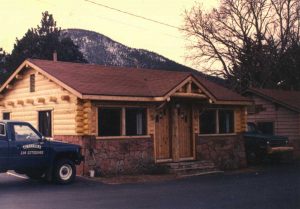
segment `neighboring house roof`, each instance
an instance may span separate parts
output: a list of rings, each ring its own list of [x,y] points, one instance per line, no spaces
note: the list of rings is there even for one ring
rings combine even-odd
[[[300,91],[290,91],[282,90],[268,89],[250,88],[250,89],[246,91],[246,93],[249,92],[259,96],[265,99],[275,103],[283,106],[287,108],[295,111],[300,112]]]
[[[208,94],[213,101],[234,102],[240,102],[249,103],[249,99],[231,91],[219,85],[198,76],[195,76],[188,72],[176,72],[170,71],[115,67],[110,67],[98,65],[44,60],[28,59],[23,63],[0,89],[1,93],[5,86],[7,85],[21,69],[28,65],[44,74],[81,98],[85,98],[85,95],[102,96],[140,97],[148,97],[150,98],[163,97],[169,94],[174,89],[187,80],[192,78],[201,85],[206,94]]]

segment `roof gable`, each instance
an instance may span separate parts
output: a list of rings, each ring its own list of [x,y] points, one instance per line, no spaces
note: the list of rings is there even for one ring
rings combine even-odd
[[[250,93],[254,94],[263,98],[267,100],[275,103],[285,107],[291,110],[295,111],[300,112],[300,91],[288,91],[282,90],[268,89],[264,89],[252,88],[248,90],[247,90],[245,94]]]

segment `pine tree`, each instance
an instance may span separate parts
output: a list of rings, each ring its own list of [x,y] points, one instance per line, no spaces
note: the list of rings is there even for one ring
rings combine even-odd
[[[9,75],[14,70],[27,58],[44,59],[52,60],[53,52],[56,51],[58,55],[58,60],[62,61],[83,62],[83,63],[87,62],[84,58],[78,47],[73,42],[69,37],[63,38],[60,36],[61,28],[57,27],[56,22],[54,19],[52,14],[50,14],[46,11],[47,12],[42,13],[42,18],[40,24],[35,28],[29,29],[21,39],[17,39],[11,54],[6,57],[6,65],[9,70]]]

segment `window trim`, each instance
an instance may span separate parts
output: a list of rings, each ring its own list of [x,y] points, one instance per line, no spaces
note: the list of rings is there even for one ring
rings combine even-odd
[[[3,125],[4,127],[4,135],[0,133],[0,136],[5,137],[6,135],[6,125],[4,123],[0,123],[0,125]]]
[[[97,105],[95,106],[96,108],[96,139],[103,139],[101,140],[110,139],[134,139],[145,138],[149,138],[150,136],[148,133],[148,113],[149,109],[148,106],[127,105]],[[120,108],[121,110],[121,135],[119,136],[100,136],[99,133],[99,118],[98,120],[99,113],[99,109],[102,108]],[[146,112],[145,116],[146,114],[146,134],[144,135],[126,135],[126,108],[136,108],[145,109]]]
[[[200,119],[200,113],[199,116],[199,134],[197,135],[202,136],[220,136],[218,135],[226,136],[237,135],[235,127],[236,123],[235,116],[235,109],[233,108],[216,108],[210,107],[212,108],[207,108],[203,111],[212,110],[216,111],[216,128],[215,127],[216,133],[210,134],[201,134],[201,130],[200,128],[201,124]],[[233,111],[233,132],[231,133],[220,133],[219,115],[219,111],[221,110],[229,110]]]

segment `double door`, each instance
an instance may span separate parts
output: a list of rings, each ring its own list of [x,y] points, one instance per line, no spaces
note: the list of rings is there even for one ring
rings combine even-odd
[[[189,160],[194,160],[194,145],[192,125],[192,108],[190,104],[180,103],[173,103],[172,105],[166,106],[162,108],[156,112],[155,123],[155,154],[157,162],[173,162]]]

